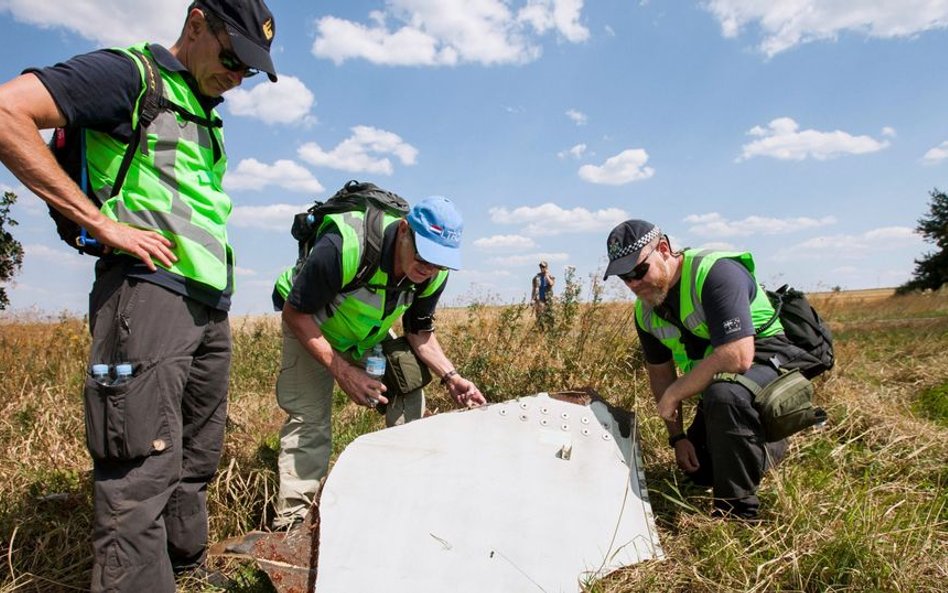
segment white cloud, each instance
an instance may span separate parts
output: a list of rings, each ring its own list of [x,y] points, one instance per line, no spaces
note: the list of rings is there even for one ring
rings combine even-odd
[[[146,39],[170,45],[177,39],[186,18],[189,0],[163,0],[159,2],[140,0],[72,0],[67,3],[57,0],[0,0],[0,11],[9,11],[16,20],[46,28],[63,28],[74,32],[103,46],[124,46]]]
[[[815,237],[779,251],[772,257],[776,261],[792,261],[800,259],[821,259],[830,254],[835,258],[853,260],[864,259],[874,252],[883,251],[893,247],[904,247],[923,244],[923,239],[914,229],[907,227],[882,227],[854,235],[846,234]]]
[[[353,135],[329,151],[325,151],[318,145],[312,142],[305,144],[298,149],[298,154],[301,159],[315,166],[320,166],[344,171],[391,175],[394,171],[390,160],[379,155],[391,154],[398,158],[403,165],[410,166],[415,164],[418,151],[395,133],[366,126],[357,126],[352,128]]]
[[[740,220],[728,220],[717,212],[688,216],[683,220],[692,225],[688,231],[699,236],[731,237],[738,236],[786,234],[836,224],[836,219],[830,215],[818,219],[806,217],[788,218],[776,218],[757,216],[749,216]]]
[[[228,91],[226,105],[231,114],[257,118],[269,124],[299,124],[310,125],[316,122],[316,118],[310,112],[315,103],[315,97],[300,79],[287,75],[280,75],[278,83],[262,82],[248,90],[239,88]]]
[[[652,167],[645,166],[649,158],[647,152],[643,149],[627,149],[617,155],[607,159],[602,166],[588,165],[582,166],[578,172],[580,178],[591,183],[610,185],[621,185],[635,181],[647,179],[653,176],[655,171]]]
[[[76,251],[61,243],[55,248],[42,244],[32,243],[23,245],[22,246],[24,253],[25,265],[31,265],[34,260],[57,266],[67,266],[73,268],[89,267],[92,258],[80,254]]]
[[[881,131],[882,135],[888,137],[893,138],[897,136],[896,130],[889,126],[884,126]]]
[[[933,165],[941,162],[948,158],[948,141],[944,141],[939,145],[928,150],[923,157],[923,162],[926,164]]]
[[[564,159],[569,156],[577,159],[581,158],[587,149],[587,145],[583,143],[576,145],[565,151],[562,151],[556,154],[560,159]]]
[[[724,36],[730,38],[737,37],[747,25],[755,25],[762,37],[758,49],[769,57],[803,43],[824,40],[835,40],[840,33],[854,31],[875,38],[891,38],[910,37],[924,31],[948,27],[948,4],[943,0],[773,0],[764,3],[759,0],[706,0],[705,6],[719,22]]]
[[[311,52],[318,57],[327,58],[339,64],[351,59],[364,59],[377,64],[393,66],[419,65],[432,66],[451,66],[465,62],[481,63],[486,65],[531,62],[541,55],[537,36],[554,29],[568,41],[575,43],[588,39],[588,30],[579,23],[583,0],[530,0],[515,14],[504,0],[388,0],[385,9],[369,13],[370,24],[362,24],[331,16],[323,17],[316,21],[316,37]]]
[[[712,242],[702,243],[695,248],[703,250],[726,251],[737,251],[739,248],[732,243],[720,241],[710,241]]]
[[[584,113],[581,112],[574,109],[570,109],[565,112],[565,115],[577,125],[580,126],[585,125],[588,121],[588,116]]]
[[[630,216],[626,212],[617,208],[610,208],[594,211],[579,207],[567,210],[553,203],[546,203],[536,207],[520,207],[510,210],[504,207],[493,208],[489,209],[490,220],[496,224],[523,225],[523,233],[530,236],[545,236],[566,233],[586,233],[607,231]]]
[[[245,268],[240,266],[235,266],[235,275],[239,277],[244,277],[244,278],[257,276],[257,272],[254,270],[249,268]]]
[[[488,264],[507,267],[515,267],[527,265],[536,265],[539,261],[544,260],[551,263],[567,261],[569,258],[568,254],[559,252],[555,253],[537,252],[539,253],[523,254],[512,256],[506,256],[490,258],[487,261]]]
[[[272,185],[294,192],[317,193],[321,192],[325,189],[309,170],[290,160],[280,159],[269,165],[252,158],[240,161],[236,168],[231,170],[225,175],[224,184],[228,190],[259,190]]]
[[[735,160],[739,162],[758,156],[766,156],[782,160],[803,160],[809,157],[819,160],[826,160],[849,154],[865,154],[879,151],[889,146],[889,141],[879,141],[867,136],[854,136],[842,131],[823,132],[815,130],[799,130],[799,124],[789,117],[773,119],[766,128],[757,125],[746,133],[759,139],[742,146],[742,155]]]
[[[582,42],[588,39],[589,31],[579,23],[583,6],[585,0],[528,0],[527,4],[518,13],[518,21],[529,23],[537,33],[542,33],[554,29],[567,40],[574,43]]]
[[[515,249],[530,249],[535,247],[536,245],[532,239],[518,235],[492,235],[494,236],[480,238],[474,241],[473,245],[478,248],[484,250]]]
[[[274,204],[265,206],[238,206],[233,209],[229,221],[230,227],[253,228],[271,231],[288,232],[291,227],[295,215],[306,210],[310,205]]]

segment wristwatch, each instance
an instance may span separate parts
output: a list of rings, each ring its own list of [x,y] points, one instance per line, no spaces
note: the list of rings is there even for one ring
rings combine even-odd
[[[688,438],[686,434],[683,432],[676,435],[669,437],[668,441],[670,448],[674,448],[677,442],[684,440]]]

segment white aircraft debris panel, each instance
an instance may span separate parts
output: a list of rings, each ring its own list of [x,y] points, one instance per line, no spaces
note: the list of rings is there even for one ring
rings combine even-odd
[[[315,590],[319,593],[393,593],[578,592],[582,583],[644,560],[663,558],[645,486],[634,415],[608,407],[601,399],[583,406],[540,394],[466,411],[440,414],[409,424],[364,435],[345,448],[328,477],[319,500],[320,535]]]

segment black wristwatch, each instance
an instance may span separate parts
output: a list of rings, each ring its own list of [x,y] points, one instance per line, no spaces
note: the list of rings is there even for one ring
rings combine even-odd
[[[677,442],[684,440],[688,438],[686,434],[683,432],[676,435],[669,437],[668,441],[670,448],[674,448]]]

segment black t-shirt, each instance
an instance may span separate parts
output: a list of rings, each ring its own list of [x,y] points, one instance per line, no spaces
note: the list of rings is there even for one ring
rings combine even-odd
[[[342,239],[337,230],[325,231],[316,242],[306,261],[298,272],[287,300],[294,308],[303,313],[316,314],[329,306],[343,286],[341,261],[342,257]],[[406,332],[413,333],[432,330],[436,307],[446,285],[447,280],[430,295],[423,297],[415,297],[403,316],[403,326]],[[394,268],[395,242],[398,224],[390,224],[384,231],[380,269],[391,276]],[[394,311],[400,290],[412,288],[406,277],[402,282],[386,292],[384,316],[388,316]],[[274,290],[273,299],[275,310],[283,309],[284,299]],[[413,287],[415,294],[420,294],[428,288],[433,278]]]
[[[87,128],[108,134],[124,143],[128,143],[132,133],[131,123],[136,101],[142,89],[141,76],[137,67],[126,55],[108,50],[97,50],[42,69],[31,68],[23,72],[35,74],[50,94],[69,126]],[[215,309],[226,311],[230,309],[230,294],[215,290],[208,286],[176,275],[160,268],[152,273],[143,262],[130,256],[119,255],[105,258],[104,266],[120,265],[124,268],[126,276],[140,279],[194,299]],[[181,73],[204,108],[209,111],[223,100],[200,95],[196,82],[181,62],[162,46],[152,44],[150,48],[157,63],[164,69]]]
[[[732,259],[723,258],[714,263],[709,271],[702,289],[701,300],[710,334],[710,340],[702,339],[688,332],[682,332],[682,340],[690,357],[694,360],[702,359],[708,345],[716,347],[744,337],[755,335],[750,306],[757,293],[758,284],[743,265]],[[648,333],[636,321],[636,327],[646,360],[652,364],[662,364],[672,360],[672,353],[660,340]],[[680,280],[670,290],[664,302],[654,310],[662,319],[680,321]]]

